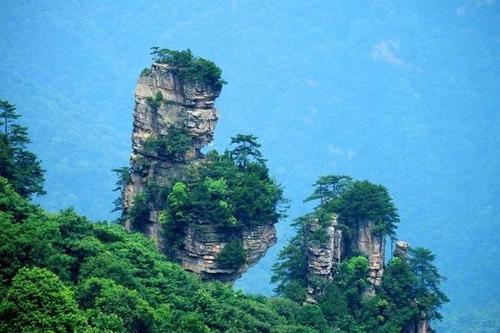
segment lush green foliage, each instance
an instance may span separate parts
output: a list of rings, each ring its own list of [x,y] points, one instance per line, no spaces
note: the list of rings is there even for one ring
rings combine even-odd
[[[250,162],[244,167],[237,165],[228,152],[222,155],[212,150],[204,161],[191,165],[182,182],[175,183],[168,201],[167,212],[175,225],[183,224],[190,220],[202,220],[217,226],[230,229],[237,232],[246,226],[276,223],[284,213],[282,209],[284,201],[282,189],[269,176],[267,167],[263,163]]]
[[[79,310],[73,294],[72,290],[64,285],[57,275],[46,269],[37,267],[31,268],[24,267],[19,270],[13,279],[10,288],[8,289],[5,297],[0,304],[0,331],[5,332],[24,332],[28,331],[61,332],[71,332],[84,328],[85,317],[81,310]]]
[[[241,167],[246,167],[251,161],[257,162],[262,164],[266,162],[259,150],[261,146],[257,141],[257,137],[253,135],[239,134],[231,138],[231,144],[236,146],[231,150],[230,155],[233,160]]]
[[[222,72],[213,62],[199,57],[195,57],[189,49],[180,51],[165,49],[161,49],[157,47],[152,47],[153,62],[169,64],[180,78],[186,81],[193,81],[198,84],[212,86],[220,90],[226,82],[221,78]]]
[[[184,271],[177,265],[169,262],[157,251],[153,242],[140,234],[128,233],[120,225],[92,223],[69,209],[52,215],[30,204],[15,192],[6,179],[0,178],[0,229],[0,293],[3,299],[0,306],[1,331],[34,331],[131,332],[276,332],[330,332],[318,306],[301,306],[286,299],[246,296],[221,283],[204,283],[192,274]],[[175,192],[182,192],[179,185]]]
[[[260,153],[256,148],[261,145],[254,145],[253,152],[242,157],[240,153],[246,143],[238,142],[234,148],[222,154],[212,151],[207,155],[204,161],[191,165],[183,181],[187,191],[187,196],[183,201],[182,205],[169,204],[169,210],[174,218],[189,219],[204,219],[218,226],[240,228],[251,225],[257,225],[275,223],[284,215],[284,203],[283,192],[279,185],[269,176],[269,172]],[[252,161],[249,156],[259,156],[259,161]]]
[[[0,134],[0,176],[7,178],[13,185],[18,193],[25,197],[29,197],[34,194],[41,195],[45,193],[43,189],[44,176],[45,170],[42,169],[41,163],[35,155],[26,148],[30,141],[27,132],[27,128],[14,122],[21,116],[16,113],[15,106],[6,101],[0,100],[0,125],[3,129]]]
[[[263,159],[253,160],[249,154],[243,161],[234,151],[239,151],[241,147],[238,143],[234,150],[226,151],[223,155],[211,150],[204,160],[190,165],[183,179],[173,184],[162,219],[167,242],[171,248],[181,246],[181,238],[183,227],[191,221],[201,221],[221,229],[228,239],[237,239],[241,237],[241,233],[244,228],[252,226],[276,223],[280,217],[284,216],[284,203],[283,192],[279,185],[269,176],[268,170]],[[243,264],[242,255],[233,259]],[[261,156],[259,151],[255,150],[253,154]]]
[[[399,223],[399,216],[396,208],[386,188],[381,185],[375,185],[365,180],[363,181],[355,181],[350,188],[342,193],[337,200],[331,203],[331,209],[339,215],[340,222],[348,227],[355,228],[360,221],[370,221],[375,224],[371,232],[395,236],[396,223]]]
[[[168,129],[168,134],[163,136],[151,136],[147,138],[144,144],[144,149],[146,154],[153,154],[159,157],[181,160],[183,159],[186,152],[192,144],[192,138],[187,131],[183,128],[172,127]]]

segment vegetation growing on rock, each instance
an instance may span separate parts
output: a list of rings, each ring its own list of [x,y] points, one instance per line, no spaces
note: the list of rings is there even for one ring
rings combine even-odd
[[[177,127],[169,127],[167,135],[153,135],[147,138],[144,144],[144,152],[147,154],[153,154],[161,158],[176,159],[182,160],[186,152],[192,145],[192,139],[185,128]]]
[[[226,82],[221,78],[222,72],[212,61],[199,57],[194,57],[190,49],[178,51],[165,48],[153,47],[151,53],[154,62],[166,64],[170,65],[173,71],[184,81],[191,81],[201,85],[206,85],[215,87],[219,91]]]
[[[129,233],[119,224],[93,223],[69,209],[56,214],[46,212],[32,204],[15,192],[9,180],[0,177],[0,226],[2,230],[0,237],[0,292],[2,299],[0,306],[0,332],[40,331],[71,332],[172,332],[176,333],[201,332],[268,332],[272,333],[295,332],[330,332],[317,306],[301,306],[285,299],[244,295],[219,282],[202,282],[193,274],[186,272],[178,265],[167,261],[159,252],[151,240],[137,233]]]
[[[166,236],[172,243],[182,235],[182,228],[191,221],[201,221],[217,227],[230,237],[239,237],[243,229],[261,225],[276,223],[284,214],[284,203],[283,192],[281,188],[271,177],[260,152],[255,148],[259,146],[255,137],[238,135],[234,138],[247,138],[234,143],[234,147],[221,154],[216,151],[209,152],[204,160],[191,164],[182,180],[175,182],[168,197],[166,209],[164,213],[164,228]],[[254,147],[254,151],[243,156],[239,153],[243,146],[250,145],[250,141]]]

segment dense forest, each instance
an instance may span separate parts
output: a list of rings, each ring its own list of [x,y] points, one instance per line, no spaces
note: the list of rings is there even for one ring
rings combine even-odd
[[[439,308],[447,299],[440,289],[441,277],[434,266],[432,253],[427,249],[413,248],[408,256],[394,256],[388,264],[381,285],[372,290],[367,279],[368,261],[362,254],[352,252],[340,265],[333,280],[322,282],[322,292],[316,305],[304,303],[304,228],[311,216],[300,218],[296,223],[297,235],[283,251],[275,268],[278,297],[250,296],[234,290],[230,285],[217,282],[203,282],[193,274],[186,272],[159,252],[153,241],[137,233],[127,233],[121,225],[102,221],[92,222],[70,209],[51,214],[29,200],[33,194],[43,194],[44,171],[35,155],[27,149],[27,128],[17,124],[19,116],[12,104],[2,101],[2,160],[0,177],[0,220],[2,231],[0,238],[0,332],[40,331],[69,332],[285,332],[403,332],[424,314],[427,320],[440,320]],[[235,227],[255,220],[248,196],[255,182],[268,173],[254,136],[239,136],[232,138],[236,148],[221,155],[214,152],[208,156],[209,166],[200,166],[201,170],[193,170],[189,182],[175,184],[167,198],[171,223],[182,223],[182,219],[205,211],[223,225]],[[385,187],[365,181],[356,181],[346,176],[327,176],[319,179],[309,200],[319,200],[319,204],[312,214],[320,220],[332,212],[339,214],[341,224],[347,233],[354,220],[367,217],[376,222],[373,232],[393,236],[399,219],[396,208]],[[277,218],[282,214],[275,203],[282,199],[280,188],[266,178],[268,207],[265,202],[257,205],[266,218]],[[235,259],[229,251],[225,259],[229,264]],[[227,210],[226,199],[233,208],[230,215]],[[228,188],[232,188],[233,197],[226,197]],[[321,242],[321,232],[314,240]],[[224,179],[236,182],[227,184]]]

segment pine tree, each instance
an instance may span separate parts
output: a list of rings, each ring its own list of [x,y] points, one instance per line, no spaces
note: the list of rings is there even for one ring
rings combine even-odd
[[[11,104],[6,101],[0,100],[0,126],[3,125],[3,131],[0,135],[0,176],[7,178],[12,184],[17,192],[28,199],[33,194],[42,195],[46,193],[43,188],[44,176],[45,170],[41,168],[41,163],[35,154],[28,150],[26,146],[30,143],[27,127],[14,123],[20,116],[16,111],[15,105]]]

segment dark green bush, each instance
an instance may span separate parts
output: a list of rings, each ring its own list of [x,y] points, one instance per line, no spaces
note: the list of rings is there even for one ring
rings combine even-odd
[[[216,260],[219,266],[223,268],[236,269],[242,266],[246,261],[246,253],[240,240],[231,240],[230,242],[226,243],[217,256]]]

